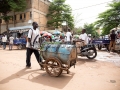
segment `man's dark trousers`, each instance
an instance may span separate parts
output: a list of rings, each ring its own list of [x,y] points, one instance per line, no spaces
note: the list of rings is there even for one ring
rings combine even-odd
[[[30,61],[32,53],[34,53],[34,54],[36,58],[38,63],[42,61],[39,53],[38,50],[33,49],[29,48],[27,48],[26,55],[27,55],[26,60],[26,66],[30,66],[29,67],[31,66],[31,61]]]

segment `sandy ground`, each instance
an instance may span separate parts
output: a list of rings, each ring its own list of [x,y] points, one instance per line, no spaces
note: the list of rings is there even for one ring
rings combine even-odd
[[[50,77],[46,72],[39,69],[39,66],[35,58],[34,54],[32,54],[31,60],[32,64],[32,68],[30,69],[26,69],[25,66],[26,62],[25,64],[26,55],[25,57],[26,51],[24,50],[15,50],[9,51],[8,49],[6,50],[2,50],[0,47],[0,90],[120,90],[120,67],[118,66],[116,66],[116,64],[112,62],[109,62],[103,61],[107,58],[102,58],[99,56],[104,56],[109,54],[105,52],[98,52],[98,56],[92,61],[91,61],[86,58],[81,58],[80,56],[77,60],[77,63],[75,68],[71,67],[70,70],[71,73],[70,74],[66,74],[66,72],[63,72],[60,77]],[[119,58],[118,56],[116,60],[120,60],[120,56]],[[108,57],[111,58],[113,58],[112,57]],[[112,56],[115,57],[114,55]]]

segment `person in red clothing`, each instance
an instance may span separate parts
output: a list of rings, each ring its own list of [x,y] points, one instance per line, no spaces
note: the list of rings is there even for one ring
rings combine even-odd
[[[109,38],[110,38],[110,39],[109,51],[111,51],[113,45],[113,52],[115,49],[115,41],[117,36],[116,35],[114,30],[112,30],[112,31]]]

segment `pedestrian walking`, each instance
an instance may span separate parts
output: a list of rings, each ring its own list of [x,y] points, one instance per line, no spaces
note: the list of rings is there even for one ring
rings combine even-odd
[[[110,51],[112,50],[115,51],[115,45],[116,37],[117,37],[114,30],[112,30],[112,31],[109,38],[110,38],[109,52]],[[113,47],[113,48],[112,49],[112,47]]]
[[[37,22],[33,22],[32,24],[33,28],[31,28],[28,32],[27,41],[26,48],[27,46],[26,55],[26,67],[29,68],[31,67],[31,61],[30,61],[32,53],[34,53],[35,57],[36,57],[37,61],[41,67],[41,69],[43,69],[42,65],[40,64],[42,64],[42,60],[40,56],[39,51],[37,49],[39,48],[39,44],[37,43],[40,43],[40,36],[41,38],[40,33],[38,27],[38,26]]]
[[[72,36],[72,32],[71,34],[70,30],[69,28],[65,36],[66,37],[65,40],[66,38],[66,43],[69,44],[71,44]]]
[[[9,50],[12,50],[14,37],[11,35],[9,38]]]
[[[5,33],[2,38],[3,49],[6,49],[7,37],[6,38]]]
[[[2,35],[0,33],[0,49],[2,46]]]

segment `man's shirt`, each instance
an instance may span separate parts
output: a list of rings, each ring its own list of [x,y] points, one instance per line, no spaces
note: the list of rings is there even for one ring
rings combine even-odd
[[[116,34],[110,34],[110,39],[111,41],[115,41],[116,38]]]
[[[84,40],[85,44],[88,44],[88,37],[86,33],[82,34],[79,36],[79,40],[80,39]]]
[[[9,37],[10,44],[13,44],[14,37],[10,36],[12,37]]]
[[[36,27],[36,29],[35,31],[32,27],[28,32],[28,34],[27,38],[30,38],[31,40],[31,42],[32,46],[34,41],[35,40],[35,41],[35,42],[39,42],[39,38],[42,36],[40,36],[40,32]],[[27,41],[26,47],[30,47],[30,43]],[[38,37],[37,38],[36,37],[38,34]],[[36,40],[35,39],[35,38],[37,39]]]
[[[67,32],[66,35],[66,41],[70,41],[70,39],[72,36],[71,32]]]
[[[7,42],[7,37],[5,36],[2,37],[2,42]]]

